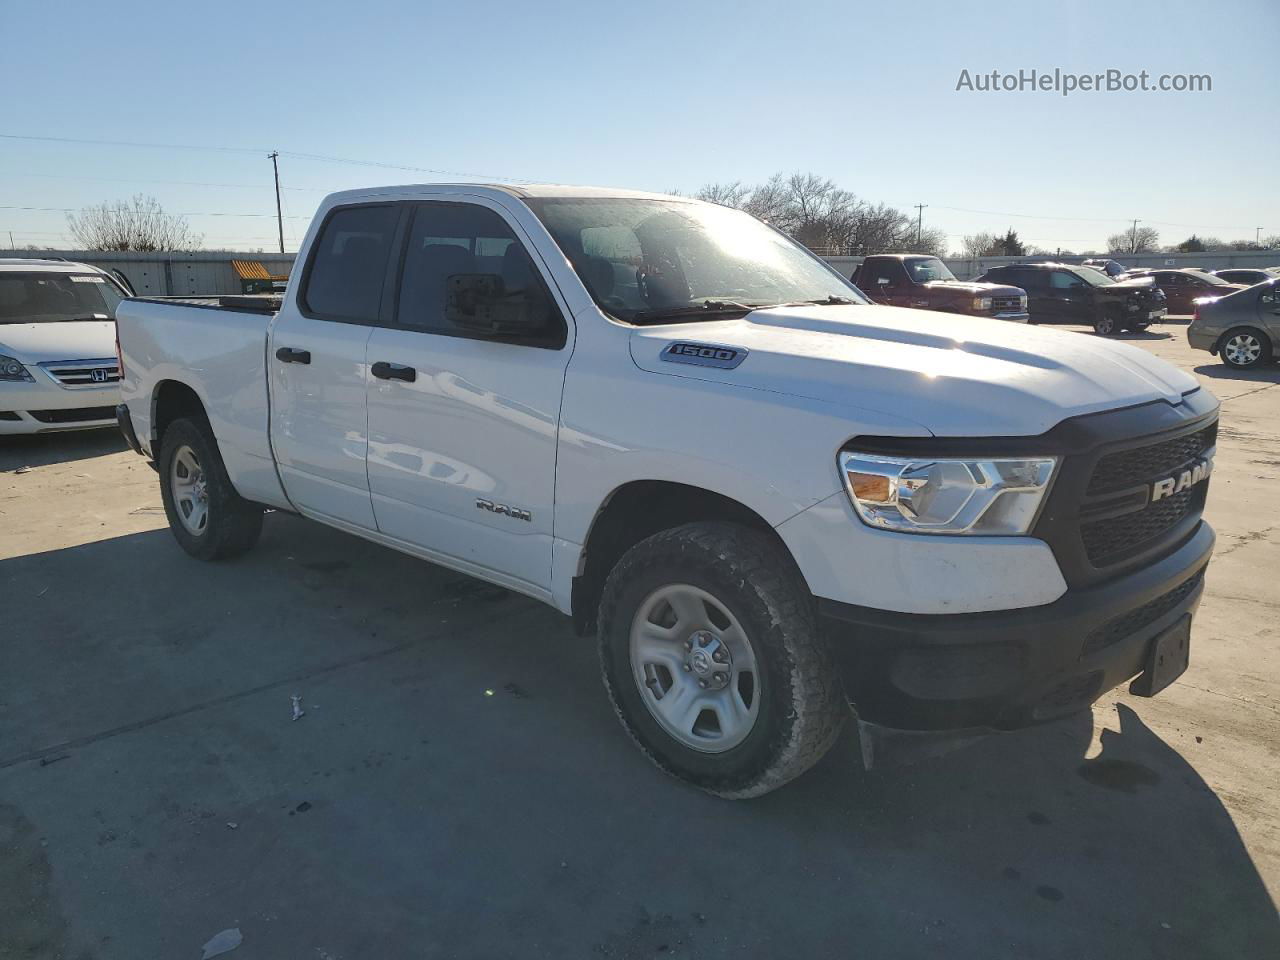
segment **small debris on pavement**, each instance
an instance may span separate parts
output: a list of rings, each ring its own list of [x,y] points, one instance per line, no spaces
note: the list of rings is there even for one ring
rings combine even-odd
[[[234,830],[238,828],[238,822],[227,821],[226,826],[231,829]]]
[[[14,474],[23,474],[30,473],[33,468],[27,465],[23,465],[14,470]]]
[[[229,928],[220,932],[210,939],[203,947],[202,960],[206,960],[229,952],[237,948],[242,942],[243,938],[239,928]]]
[[[47,593],[50,588],[47,586],[41,590],[36,596],[38,598],[43,596]]]
[[[514,682],[504,684],[504,690],[510,694],[518,698],[527,698],[528,694],[524,689]]]
[[[490,697],[494,696],[494,691],[491,689],[485,689],[484,694],[485,696]]]
[[[45,756],[40,758],[40,766],[46,766],[68,758],[71,754],[65,753]]]
[[[311,804],[307,801],[303,801],[295,807],[295,812],[300,813],[304,813],[311,809]]]
[[[1198,735],[1194,738],[1197,743],[1203,743],[1203,737]]]
[[[301,705],[301,695],[291,695],[292,713],[292,720],[295,721],[306,715]]]

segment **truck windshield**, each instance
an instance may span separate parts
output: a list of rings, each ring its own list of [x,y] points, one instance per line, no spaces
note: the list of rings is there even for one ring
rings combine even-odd
[[[617,319],[635,322],[700,319],[741,314],[762,306],[801,302],[864,303],[868,302],[851,284],[789,238],[743,212],[704,203],[626,198],[530,198],[525,201],[547,228],[599,306]]]
[[[101,319],[114,319],[115,310],[122,297],[118,289],[101,275],[46,272],[0,272],[0,324],[37,323]]]
[[[932,281],[955,281],[957,278],[941,260],[935,257],[907,260],[906,265],[911,274],[912,280],[917,283],[926,283]]]

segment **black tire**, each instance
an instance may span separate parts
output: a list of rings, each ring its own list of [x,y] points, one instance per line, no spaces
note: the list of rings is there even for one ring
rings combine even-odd
[[[1117,310],[1110,308],[1096,316],[1093,325],[1094,333],[1101,336],[1113,336],[1119,333],[1123,328],[1123,319]]]
[[[1260,330],[1250,327],[1238,327],[1227,331],[1219,340],[1217,352],[1223,363],[1234,369],[1247,370],[1256,369],[1270,363],[1273,357],[1273,346],[1269,337]],[[1256,349],[1256,355],[1248,348],[1251,343]],[[1247,359],[1251,354],[1253,359]]]
[[[1135,322],[1127,325],[1126,329],[1136,333],[1146,332],[1151,324],[1147,322]]]
[[[758,796],[782,786],[816,764],[834,744],[851,710],[819,629],[813,598],[792,562],[765,534],[737,524],[702,521],[660,532],[631,548],[613,569],[606,582],[599,611],[599,638],[603,680],[620,721],[644,754],[663,771],[718,796],[737,799]],[[754,652],[756,673],[751,679],[753,698],[758,697],[758,712],[744,740],[722,752],[708,753],[689,747],[666,730],[646,703],[631,663],[631,630],[645,602],[657,592],[687,584],[710,595],[739,622]]]
[[[174,537],[186,552],[195,558],[208,561],[231,559],[248,551],[258,541],[263,521],[263,507],[240,497],[231,484],[214,438],[207,422],[188,419],[178,419],[169,424],[162,437],[158,463],[163,504]],[[206,515],[203,527],[197,533],[190,530],[183,518],[183,511],[176,501],[173,482],[175,457],[184,450],[193,452],[201,468],[204,483]]]

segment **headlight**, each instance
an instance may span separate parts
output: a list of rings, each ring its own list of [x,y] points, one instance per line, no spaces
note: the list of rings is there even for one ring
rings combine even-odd
[[[31,381],[33,378],[22,363],[12,357],[0,355],[0,381]]]
[[[840,454],[839,465],[855,509],[862,520],[872,527],[911,533],[996,536],[1025,535],[1033,525],[1057,461],[1051,457],[1027,459],[949,459],[905,458],[847,452]]]
[[[1020,308],[1025,310],[1028,305],[1028,298],[1025,294],[1019,297],[1019,304]]]
[[[973,298],[972,308],[976,311],[985,311],[991,309],[992,299],[989,297]]]

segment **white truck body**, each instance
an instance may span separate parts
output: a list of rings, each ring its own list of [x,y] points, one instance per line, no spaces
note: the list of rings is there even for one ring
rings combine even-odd
[[[819,603],[934,619],[1064,609],[1072,581],[1053,545],[1037,535],[934,535],[875,528],[858,517],[839,457],[858,438],[1004,448],[1116,411],[1152,411],[1151,434],[1216,421],[1216,403],[1194,379],[1133,346],[1074,333],[865,303],[845,280],[850,304],[773,306],[707,319],[683,316],[656,323],[623,322],[598,298],[535,210],[535,202],[613,198],[686,205],[694,201],[586,187],[389,186],[327,197],[309,231],[277,314],[130,300],[118,310],[126,421],[143,453],[158,458],[165,391],[175,384],[198,400],[237,493],[246,500],[302,515],[528,595],[589,620],[581,595],[592,533],[618,492],[640,482],[713,493],[738,505],[774,532]],[[334,211],[381,205],[442,204],[477,206],[497,215],[527,252],[564,322],[563,344],[554,350],[480,337],[439,335],[386,321],[359,323],[317,319],[304,302],[318,233]],[[673,343],[725,348],[737,363],[672,362]],[[1213,537],[1194,515],[1200,570]],[[413,369],[413,381],[379,378],[374,365]],[[618,254],[613,273],[628,282],[631,261]],[[1167,561],[1170,543],[1142,571]]]

